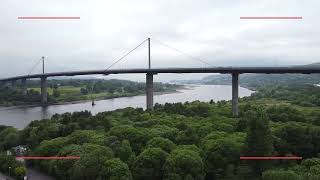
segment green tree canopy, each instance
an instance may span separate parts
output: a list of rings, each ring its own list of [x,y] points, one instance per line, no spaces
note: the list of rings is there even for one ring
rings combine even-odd
[[[249,156],[271,156],[273,152],[273,139],[271,133],[271,131],[269,125],[269,119],[268,119],[266,114],[261,108],[257,108],[255,111],[251,111],[247,114],[248,122],[247,143],[247,148],[246,155]],[[259,174],[261,174],[264,169],[268,166],[267,162],[261,161],[254,161],[251,163],[254,170]]]
[[[202,159],[198,153],[194,151],[188,150],[176,149],[178,150],[173,150],[167,159],[165,165],[164,164],[165,175],[166,179],[192,179],[199,180],[204,179],[205,175],[204,167],[205,167],[204,163],[203,163]]]
[[[88,145],[90,144],[84,146],[91,146],[89,151],[85,150],[80,156],[80,159],[76,162],[72,168],[72,179],[77,180],[87,180],[96,179],[101,172],[103,167],[104,162],[114,157],[114,155],[111,149],[103,146],[97,145]]]
[[[262,176],[262,180],[303,180],[303,178],[294,172],[289,170],[290,171],[280,170],[271,170],[263,172]]]
[[[226,170],[228,169],[229,165],[236,166],[239,162],[239,160],[241,149],[243,145],[242,143],[237,142],[230,138],[223,138],[215,141],[212,141],[214,140],[208,142],[204,145],[205,161],[207,169],[207,173],[208,173],[207,177],[212,178],[219,178],[223,177],[228,174]],[[228,172],[233,174],[236,172]]]
[[[121,159],[119,160],[121,160],[129,165],[131,165],[133,162],[135,158],[135,154],[132,149],[130,145],[130,142],[127,140],[123,140],[120,145],[116,147],[114,151],[116,156],[117,157]]]
[[[108,179],[109,180],[132,180],[132,176],[130,171],[129,168],[126,163],[122,162],[120,159],[116,158],[108,160],[104,163],[104,164],[98,179],[104,180]]]
[[[165,151],[169,153],[171,152],[171,151],[175,146],[175,144],[171,141],[168,139],[160,137],[156,137],[152,139],[147,142],[147,147],[150,148],[160,148]]]
[[[131,144],[133,149],[136,153],[140,152],[142,148],[146,143],[149,139],[149,135],[144,131],[134,127],[127,125],[122,125],[124,126],[119,126],[111,128],[109,132],[110,135],[112,136],[116,136],[122,140],[127,139]]]
[[[163,173],[163,166],[165,162],[168,155],[165,151],[159,148],[147,148],[138,156],[137,157],[134,163],[133,168],[133,175],[135,179],[153,180],[162,179],[164,174]]]

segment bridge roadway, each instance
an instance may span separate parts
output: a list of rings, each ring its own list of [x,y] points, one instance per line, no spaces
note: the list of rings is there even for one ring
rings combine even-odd
[[[55,72],[49,73],[37,74],[18,76],[0,79],[0,82],[2,85],[8,83],[6,82],[11,82],[13,88],[15,88],[17,80],[21,80],[21,86],[23,94],[27,94],[27,90],[26,81],[28,79],[41,78],[41,101],[43,105],[47,105],[47,78],[50,77],[67,76],[90,75],[95,75],[124,74],[146,74],[146,101],[147,109],[153,110],[153,75],[163,73],[211,73],[232,74],[232,111],[234,116],[238,116],[238,98],[239,74],[247,73],[270,74],[282,74],[286,73],[297,74],[307,74],[320,73],[320,67],[300,66],[293,66],[291,67],[220,67],[198,68],[164,68],[142,69],[121,69],[99,70],[70,71],[66,72]]]
[[[294,67],[222,67],[200,68],[166,68],[144,69],[122,69],[100,70],[89,70],[77,71],[57,72],[40,74],[36,74],[19,76],[12,77],[0,79],[0,82],[17,80],[22,79],[27,79],[47,77],[67,76],[88,75],[103,74],[101,75],[118,74],[130,74],[149,73],[153,74],[164,73],[230,73],[228,74],[236,73],[240,74],[245,73],[258,73],[273,74],[292,73],[296,74],[300,73],[303,74],[320,73],[320,67],[316,67],[292,66]]]

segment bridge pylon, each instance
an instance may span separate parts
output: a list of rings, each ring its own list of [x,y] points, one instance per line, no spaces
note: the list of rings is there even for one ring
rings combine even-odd
[[[147,73],[146,76],[146,109],[149,110],[153,110],[153,103],[154,97],[153,90],[154,92],[153,83],[153,73]],[[149,37],[148,39],[148,68],[150,71],[151,67],[151,55],[150,44],[151,39]]]

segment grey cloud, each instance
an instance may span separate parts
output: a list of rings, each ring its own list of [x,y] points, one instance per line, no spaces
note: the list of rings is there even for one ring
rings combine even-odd
[[[304,64],[319,61],[318,53],[320,42],[318,34],[320,27],[318,20],[320,3],[315,0],[306,1],[290,0],[279,1],[273,0],[263,0],[259,1],[247,0],[226,1],[210,0],[179,0],[175,1],[169,0],[154,1],[140,0],[135,1],[123,0],[118,1],[112,0],[104,1],[100,0],[86,1],[73,0],[69,1],[59,0],[31,0],[27,1],[13,0],[5,0],[0,7],[0,77],[23,74],[31,67],[36,60],[42,56],[46,56],[49,71],[92,69],[107,67],[114,61],[147,37],[152,37],[191,54],[204,59],[217,66],[228,65],[258,65],[291,64]],[[152,57],[154,67],[163,67],[167,65],[174,67],[204,66],[202,64],[189,59],[183,55],[175,53],[152,42]],[[146,47],[142,47],[125,61],[114,68],[146,67]],[[65,21],[57,20],[43,20],[27,21],[17,20],[17,16],[81,16],[80,20]],[[303,16],[304,20],[240,20],[239,16]],[[162,78],[179,78],[170,75]]]

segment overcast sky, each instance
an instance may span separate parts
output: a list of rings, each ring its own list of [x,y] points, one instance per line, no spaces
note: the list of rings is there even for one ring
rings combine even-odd
[[[74,0],[1,0],[0,11],[0,77],[28,74],[31,69],[41,56],[46,56],[46,72],[74,70],[99,69],[107,68],[113,62],[147,38],[151,36],[152,67],[202,67],[208,66],[158,44],[157,40],[208,62],[213,66],[229,66],[306,64],[320,61],[320,34],[319,12],[320,1],[316,0],[303,1],[299,0],[237,0],[231,1],[211,0]],[[147,67],[147,48],[146,44],[113,68],[142,68]],[[18,20],[17,16],[80,16],[81,20]],[[302,16],[303,20],[241,20],[239,16]],[[200,76],[190,75],[159,75],[156,80],[168,80],[186,78],[196,78]],[[123,78],[137,80],[143,79],[144,75],[130,76],[117,76],[112,76],[112,78]],[[37,73],[41,71],[40,65],[32,72]]]

